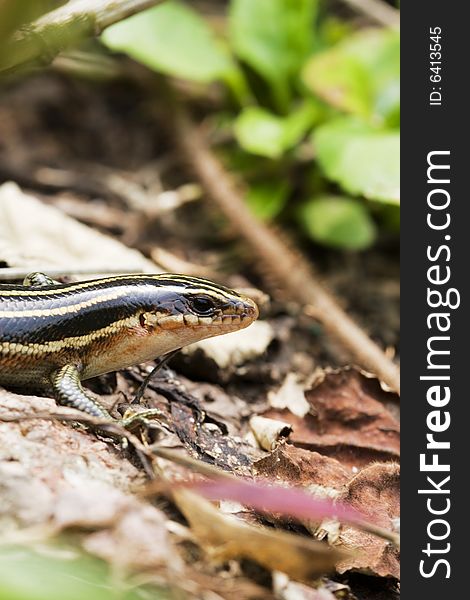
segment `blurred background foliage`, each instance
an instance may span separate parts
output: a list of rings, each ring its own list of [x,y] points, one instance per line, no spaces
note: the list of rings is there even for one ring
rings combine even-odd
[[[218,82],[227,90],[226,103],[211,115],[211,122],[228,142],[218,147],[227,165],[247,183],[246,199],[256,215],[263,219],[297,224],[311,239],[322,245],[351,250],[368,249],[380,233],[397,234],[399,221],[399,33],[388,29],[358,28],[332,15],[320,0],[230,0],[225,21],[215,24],[188,4],[175,0],[170,1],[132,17],[105,30],[101,40],[112,50],[126,53],[155,71],[205,86]]]
[[[399,32],[388,28],[372,28],[364,22],[341,17],[336,5],[326,0],[233,0],[217,3],[220,10],[206,12],[204,2],[185,3],[181,0],[167,0],[162,3],[105,29],[100,41],[111,51],[125,53],[152,70],[184,81],[208,96],[215,87],[224,91],[223,99],[206,111],[204,118],[215,132],[216,148],[228,167],[246,183],[246,200],[258,217],[294,227],[318,244],[346,250],[361,250],[369,247],[381,236],[397,238],[399,226]],[[8,40],[8,34],[65,2],[50,0],[16,2],[0,0],[0,65],[16,49]]]
[[[126,575],[122,568],[113,575],[106,563],[66,545],[40,545],[36,547],[8,546],[0,548],[0,600],[164,600],[172,597],[170,592],[154,585],[148,588],[139,581],[132,582]]]

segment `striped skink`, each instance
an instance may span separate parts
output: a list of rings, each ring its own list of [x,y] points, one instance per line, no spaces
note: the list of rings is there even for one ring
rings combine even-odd
[[[258,308],[254,301],[231,290],[203,279],[173,274],[123,275],[76,283],[60,284],[39,273],[34,273],[27,277],[23,285],[0,285],[0,385],[26,389],[44,389],[52,392],[58,403],[74,407],[98,418],[111,419],[109,414],[81,384],[82,380],[151,360],[199,340],[245,328],[258,317]]]

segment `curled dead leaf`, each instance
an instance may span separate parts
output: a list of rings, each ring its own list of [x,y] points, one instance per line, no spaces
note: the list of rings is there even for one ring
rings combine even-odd
[[[350,479],[352,473],[335,459],[323,455],[317,452],[312,452],[287,444],[276,449],[268,456],[257,461],[253,466],[254,471],[257,475],[273,481],[282,481],[291,485],[301,486],[310,490],[314,490],[324,497],[336,498]]]
[[[288,423],[281,421],[258,416],[253,416],[250,420],[250,428],[254,435],[260,447],[265,450],[270,451],[277,447],[281,442],[286,440],[292,431],[292,427]]]
[[[164,566],[173,571],[183,570],[182,562],[173,545],[166,527],[166,517],[153,506],[137,505],[122,514],[113,527],[101,530],[87,536],[84,541],[84,549],[94,554],[113,564],[142,570]]]
[[[373,522],[379,526],[392,531],[396,530],[396,525],[400,512],[400,469],[397,463],[380,463],[371,465],[363,470],[353,478],[340,498],[342,502],[353,508],[359,509],[370,517]],[[342,561],[338,568],[339,572],[355,569],[378,576],[399,578],[400,573],[399,550],[392,544],[366,532],[360,531],[347,525],[343,525],[337,542],[339,546],[351,549],[361,548],[361,553]]]
[[[399,453],[399,423],[382,402],[374,397],[375,393],[370,384],[370,380],[354,369],[344,369],[324,374],[323,378],[310,390],[306,392],[306,398],[311,407],[311,413],[302,418],[296,416],[285,410],[268,410],[263,416],[285,420],[293,426],[293,432],[290,439],[293,444],[311,450],[315,450],[336,458],[348,466],[361,467],[378,460],[398,459]],[[378,385],[381,395],[386,394]]]
[[[183,349],[183,353],[191,355],[198,350],[202,352],[207,358],[213,361],[218,368],[225,369],[231,366],[239,366],[259,356],[264,353],[274,337],[274,332],[272,326],[265,321],[255,321],[249,328],[234,332],[223,336],[206,339],[191,345]]]
[[[280,388],[276,391],[270,391],[268,395],[268,400],[271,407],[275,409],[287,409],[293,414],[301,418],[310,412],[311,408],[305,397],[304,386],[300,383],[296,374],[294,373],[288,373]]]
[[[284,572],[294,579],[304,581],[309,581],[335,569],[335,563],[345,559],[345,551],[338,548],[332,548],[325,544],[289,533],[248,525],[230,515],[224,514],[216,508],[211,502],[188,490],[178,489],[174,491],[174,500],[187,519],[194,533],[213,557],[219,560],[227,560],[231,558],[247,558],[255,561],[268,569]]]
[[[117,241],[98,232],[66,215],[57,208],[44,204],[33,196],[25,193],[15,183],[9,182],[0,186],[0,259],[12,266],[34,269],[52,267],[62,267],[72,273],[74,268],[96,270],[99,274],[104,267],[130,269],[135,271],[158,272],[156,265],[147,259],[138,251],[127,247]]]
[[[273,575],[273,588],[277,598],[280,600],[336,600],[336,598],[331,591],[324,587],[314,588],[298,582],[290,581],[288,577],[283,573],[275,572]]]

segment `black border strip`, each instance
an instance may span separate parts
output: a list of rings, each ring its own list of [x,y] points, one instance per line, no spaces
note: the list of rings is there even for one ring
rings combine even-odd
[[[404,598],[440,599],[470,597],[468,555],[470,494],[467,490],[470,477],[468,466],[470,434],[469,362],[470,328],[466,321],[465,306],[469,291],[470,231],[466,216],[470,193],[465,183],[470,170],[470,153],[466,145],[470,104],[466,95],[469,50],[466,45],[469,29],[464,3],[428,1],[403,3],[401,12],[402,102],[402,233],[401,248],[402,306],[401,310],[402,358],[402,590]],[[430,28],[441,27],[441,82],[430,82],[430,56]],[[427,297],[427,288],[440,290],[444,295],[449,288],[455,288],[460,296],[460,308],[429,307]],[[429,464],[436,453],[439,464],[449,465],[450,471],[425,471],[420,468],[420,454],[426,454],[424,461]],[[448,313],[450,325],[448,332],[437,332],[437,317],[426,322],[431,312]],[[450,449],[426,449],[428,433],[434,433],[434,439],[450,443]],[[449,207],[439,211],[428,207],[428,194],[433,190],[446,190],[431,193],[431,203],[450,198]],[[440,334],[450,338],[431,341],[431,348],[451,351],[447,354],[429,356],[429,338]],[[433,223],[444,222],[447,212],[451,220],[448,227],[442,230],[433,229],[426,223],[429,212]],[[431,170],[429,184],[427,174],[428,160],[450,165],[450,170]],[[431,91],[440,91],[442,98],[440,104],[429,105]],[[450,273],[448,283],[430,284],[429,277],[442,279]],[[441,366],[449,365],[450,369],[429,369],[429,358]],[[449,376],[449,381],[419,379],[430,376]],[[450,417],[450,426],[439,433],[431,431],[447,423]],[[434,258],[440,247],[448,246],[432,261],[427,255],[427,248]],[[450,398],[447,403],[443,399],[445,385],[449,388]],[[450,151],[448,154],[428,154],[436,151]],[[441,386],[433,393],[428,391],[431,386]],[[437,265],[439,269],[428,272],[429,267]],[[458,298],[456,292],[452,295],[452,303]],[[429,512],[447,510],[440,515]],[[419,489],[432,491],[419,494]],[[439,101],[436,93],[432,100]]]

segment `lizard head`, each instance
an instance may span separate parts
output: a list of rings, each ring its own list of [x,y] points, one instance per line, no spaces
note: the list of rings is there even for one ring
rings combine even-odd
[[[169,335],[173,333],[176,340],[185,345],[207,338],[239,330],[248,326],[258,318],[259,311],[256,303],[251,299],[235,291],[219,285],[205,279],[173,274],[163,274],[155,276],[158,286],[156,295],[157,301],[155,307],[149,312],[144,312],[141,316],[141,326],[153,329],[156,334],[165,332]]]

